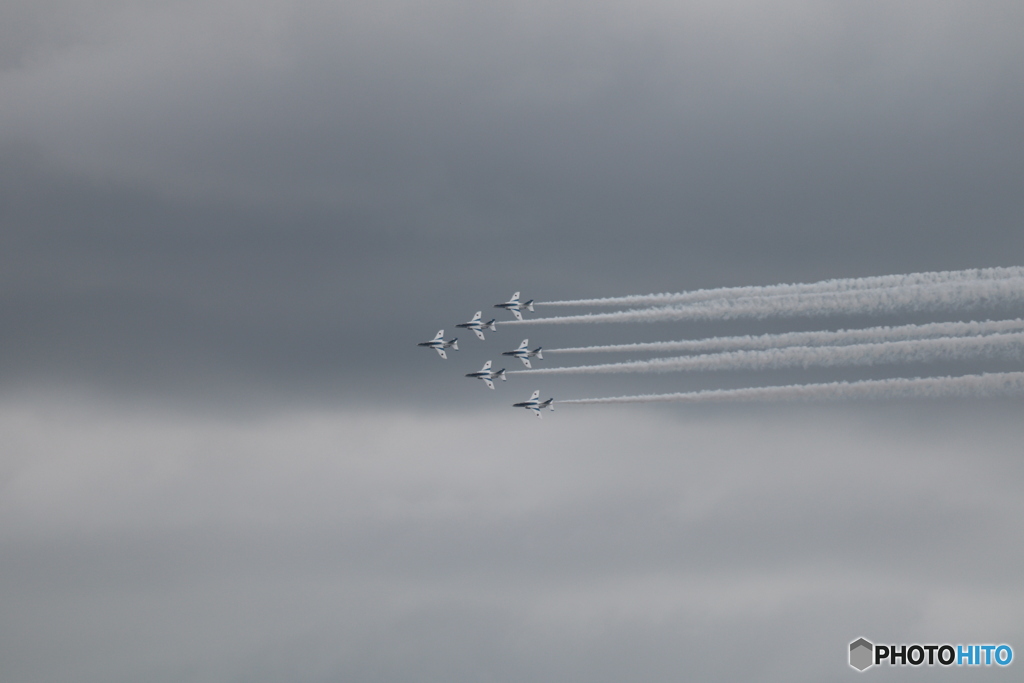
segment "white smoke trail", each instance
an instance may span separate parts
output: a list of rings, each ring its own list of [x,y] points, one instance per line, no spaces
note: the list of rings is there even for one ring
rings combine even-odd
[[[673,341],[544,349],[547,354],[568,353],[623,352],[684,352],[691,353],[716,352],[745,349],[750,350],[799,346],[843,345],[859,343],[874,343],[912,339],[981,335],[1024,330],[1024,319],[975,322],[949,322],[895,326],[885,326],[848,330],[794,332],[753,336],[749,335]]]
[[[954,377],[904,378],[765,387],[664,394],[561,400],[560,404],[640,403],[663,402],[700,403],[785,400],[790,401],[807,401],[849,399],[939,398],[982,398],[1000,396],[1024,396],[1024,372],[1008,372]]]
[[[692,303],[717,299],[786,294],[839,292],[869,289],[941,284],[952,282],[990,280],[1024,277],[1024,267],[1009,267],[914,273],[871,277],[835,279],[810,283],[801,283],[705,289],[678,293],[667,293],[586,299],[537,302],[534,306],[601,306],[624,305],[662,305]]]
[[[529,319],[520,321],[506,321],[503,325],[567,324],[580,323],[722,320],[743,318],[760,319],[774,316],[785,317],[845,314],[873,314],[961,308],[976,305],[997,305],[1024,302],[1024,277],[958,282],[830,293],[785,294],[722,299],[678,306],[669,306],[604,313]]]
[[[511,371],[516,374],[584,374],[735,370],[761,370],[800,367],[866,366],[891,363],[948,361],[970,357],[997,357],[1020,358],[1024,353],[1024,331],[973,337],[946,337],[935,339],[911,340],[838,346],[798,346],[749,351],[740,351],[603,364]]]

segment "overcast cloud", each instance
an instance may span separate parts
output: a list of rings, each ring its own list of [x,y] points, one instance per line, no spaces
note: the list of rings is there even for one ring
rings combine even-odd
[[[673,373],[655,376],[512,377],[493,392],[461,377],[529,335],[532,349],[1018,317],[1018,307],[1004,302],[960,310],[810,319],[501,327],[483,343],[465,334],[447,362],[414,344],[464,321],[510,296],[554,300],[1024,264],[1024,7],[1018,2],[544,2],[108,1],[12,0],[0,6],[0,503],[0,656],[5,681],[761,680],[829,680],[850,674],[845,647],[858,636],[896,642],[1007,642],[1023,654],[1020,399],[781,407],[561,407],[541,422],[508,407],[536,388],[559,399],[847,380],[1021,370],[1019,360],[973,359],[876,367]],[[807,657],[796,662],[784,648],[798,640]],[[534,367],[576,364],[554,355]],[[971,671],[996,681],[1012,671]]]

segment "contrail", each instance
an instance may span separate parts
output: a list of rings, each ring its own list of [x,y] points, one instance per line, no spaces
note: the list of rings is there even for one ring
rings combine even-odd
[[[1024,331],[971,337],[953,337],[833,346],[797,346],[749,351],[750,350],[603,364],[511,371],[516,374],[582,374],[667,372],[729,370],[762,370],[797,367],[867,366],[891,363],[946,361],[972,357],[999,357],[1020,358],[1024,353]]]
[[[994,280],[984,280],[836,292],[768,295],[715,300],[685,305],[656,307],[604,313],[529,319],[521,321],[507,321],[503,325],[560,324],[585,323],[719,320],[738,319],[761,319],[774,316],[785,317],[849,314],[873,314],[962,308],[967,306],[1018,303],[1024,300],[1024,278],[1005,278]]]
[[[546,353],[645,352],[684,352],[693,353],[716,352],[745,349],[750,350],[796,346],[842,345],[858,343],[873,343],[911,339],[981,335],[1024,330],[1024,319],[975,322],[949,322],[895,326],[885,326],[848,330],[793,332],[788,333],[707,338],[703,339],[544,349]]]
[[[700,403],[783,400],[798,401],[849,399],[940,398],[980,398],[1000,396],[1024,396],[1024,372],[1008,372],[954,377],[906,378],[813,384],[703,391],[680,393],[561,400],[560,404],[637,403],[666,402]]]
[[[667,293],[614,297],[538,302],[534,305],[561,306],[661,305],[691,303],[716,299],[785,294],[841,292],[856,290],[940,284],[952,282],[990,280],[1024,277],[1024,267],[1008,267],[915,273],[857,278],[834,279],[810,283],[802,283],[704,289],[678,293]]]

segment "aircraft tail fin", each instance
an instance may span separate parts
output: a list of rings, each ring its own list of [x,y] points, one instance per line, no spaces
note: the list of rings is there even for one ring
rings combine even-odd
[[[457,338],[453,338],[451,341],[451,347],[455,350],[459,350],[458,347]]]
[[[550,411],[554,411],[554,398],[550,398],[539,405],[540,409],[541,408],[547,407]]]
[[[494,373],[493,374],[493,379],[500,379],[507,382],[506,371],[504,368]]]
[[[534,352],[534,355],[539,359],[543,360],[542,349],[542,347],[538,347]]]
[[[523,306],[528,310],[532,312],[534,311],[534,306],[533,308],[534,300],[532,299],[521,305]]]
[[[483,328],[493,330],[491,331],[496,331],[496,319],[492,319],[486,323],[483,323],[482,326]]]

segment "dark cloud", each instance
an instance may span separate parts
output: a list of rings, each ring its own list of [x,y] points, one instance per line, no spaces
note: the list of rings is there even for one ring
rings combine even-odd
[[[119,5],[89,22],[97,41],[7,73],[16,98],[5,127],[6,218],[12,315],[30,309],[69,339],[93,336],[63,310],[71,307],[110,331],[97,340],[128,360],[163,339],[184,351],[182,372],[203,372],[200,357],[244,375],[269,375],[294,364],[287,356],[312,357],[310,366],[347,365],[350,358],[315,351],[321,343],[344,349],[376,335],[359,364],[392,364],[411,329],[446,327],[490,301],[465,294],[483,287],[496,302],[516,288],[557,297],[1020,263],[1021,151],[1017,125],[1022,104],[1013,6],[980,14],[947,4],[940,10],[886,14],[839,4],[817,9],[788,4],[775,13],[656,6],[624,17],[611,6],[580,13],[531,5],[485,8],[394,3],[371,10],[304,4],[287,11],[268,3],[239,18],[225,6],[172,3],[149,12]],[[61,301],[33,302],[42,289]]]

